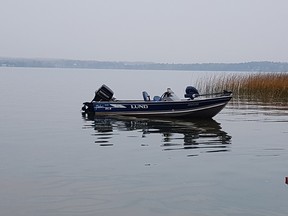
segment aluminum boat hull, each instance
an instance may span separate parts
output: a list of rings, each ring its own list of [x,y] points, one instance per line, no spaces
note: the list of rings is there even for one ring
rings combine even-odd
[[[95,114],[100,116],[107,115],[114,115],[142,117],[178,117],[201,118],[211,118],[218,114],[226,105],[232,98],[231,94],[223,95],[219,96],[210,98],[197,98],[193,100],[165,101],[151,101],[129,100],[103,101],[96,101],[83,103],[88,107],[85,110],[86,113],[91,112]]]

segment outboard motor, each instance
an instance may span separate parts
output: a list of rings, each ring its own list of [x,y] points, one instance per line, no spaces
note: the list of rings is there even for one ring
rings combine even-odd
[[[93,102],[102,101],[109,101],[113,99],[113,95],[114,93],[109,87],[104,84],[95,92],[95,96],[91,102],[84,102],[83,104],[82,111],[85,113],[90,113],[94,112],[94,109]]]
[[[104,84],[95,92],[95,96],[92,101],[110,101],[112,98],[114,93],[109,87]]]
[[[198,91],[195,87],[191,86],[187,86],[185,92],[187,93],[183,96],[186,98],[194,99],[195,98],[199,96],[199,92]]]

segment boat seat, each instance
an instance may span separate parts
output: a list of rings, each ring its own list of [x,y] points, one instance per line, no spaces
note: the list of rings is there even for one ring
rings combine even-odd
[[[153,101],[161,101],[161,97],[159,96],[154,96],[153,99]]]
[[[142,92],[142,93],[144,101],[150,101],[150,97],[148,93],[145,91]]]

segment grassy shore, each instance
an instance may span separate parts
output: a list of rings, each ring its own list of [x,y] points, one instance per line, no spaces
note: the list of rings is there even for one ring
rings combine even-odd
[[[196,86],[200,92],[204,93],[211,93],[220,92],[224,90],[228,90],[233,92],[234,97],[242,99],[249,99],[257,101],[266,102],[288,102],[288,73],[262,73],[258,72],[260,73],[226,74],[215,75],[207,78],[203,78],[198,80]]]

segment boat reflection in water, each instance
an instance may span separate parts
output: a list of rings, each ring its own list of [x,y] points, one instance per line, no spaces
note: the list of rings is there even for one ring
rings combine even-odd
[[[84,128],[94,128],[97,140],[94,142],[102,146],[112,146],[116,144],[115,137],[120,136],[135,137],[146,138],[146,139],[153,136],[153,142],[146,144],[141,144],[141,146],[155,144],[155,134],[156,136],[156,143],[158,140],[163,151],[176,150],[182,150],[195,149],[192,154],[187,155],[190,156],[197,156],[201,153],[207,153],[224,152],[229,151],[229,147],[231,143],[231,136],[222,130],[220,123],[212,119],[183,120],[169,119],[150,119],[123,117],[95,117],[92,115],[83,114],[83,118],[87,124],[86,124]],[[124,135],[124,131],[136,132]],[[141,134],[139,137],[139,131]]]

